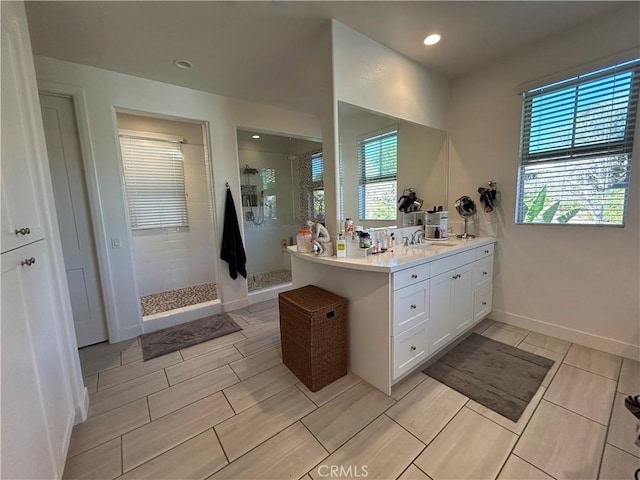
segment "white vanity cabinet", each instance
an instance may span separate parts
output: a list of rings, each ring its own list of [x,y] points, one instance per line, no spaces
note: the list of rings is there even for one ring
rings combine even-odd
[[[323,258],[291,251],[294,287],[314,284],[349,299],[348,315],[349,369],[385,393],[390,394],[392,386],[415,369],[420,368],[433,355],[473,327],[474,323],[487,316],[491,311],[494,239],[459,240],[456,245],[432,247],[428,246],[411,248],[397,247],[394,253],[349,259]]]

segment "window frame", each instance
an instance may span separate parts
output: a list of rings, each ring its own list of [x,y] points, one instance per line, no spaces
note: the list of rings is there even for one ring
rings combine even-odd
[[[626,218],[633,157],[634,137],[638,119],[638,101],[640,86],[640,59],[636,58],[600,68],[523,92],[517,191],[515,209],[515,224],[624,227]],[[565,174],[568,169],[580,170],[585,168],[593,176],[608,169],[612,172],[623,168],[624,182],[606,184],[607,191],[602,190],[599,199],[602,216],[591,222],[586,220],[574,222],[560,214],[556,219],[554,213],[539,220],[527,220],[527,207],[525,200],[526,168],[537,167],[548,167],[546,174],[552,176],[553,168],[558,168],[560,176],[555,178],[578,181],[579,175]],[[533,116],[535,99],[544,101],[545,97],[564,94],[574,97],[573,106],[563,112],[561,101],[550,101],[547,107],[550,111],[555,107],[555,117],[548,113],[548,119],[540,115],[538,128],[547,135],[558,134],[554,143],[563,143],[555,148],[543,148],[531,150],[535,122]],[[624,187],[624,198],[621,204],[617,198],[613,208],[619,207],[620,221],[604,221],[609,192]],[[611,105],[605,105],[605,113],[596,121],[595,128],[579,115],[589,115],[589,101],[594,99],[611,100]],[[607,127],[615,121],[616,111],[624,105],[624,134],[613,139],[597,140],[598,136],[611,135],[614,127]],[[569,195],[556,202],[564,201],[570,205],[581,204],[588,195],[571,195],[570,186],[564,190],[557,188],[556,195]],[[628,90],[624,89],[619,102],[614,77],[631,74]],[[562,115],[571,120],[571,129],[562,129]],[[585,216],[593,216],[596,211],[592,203],[585,211]],[[610,98],[594,89],[611,90]],[[597,85],[608,79],[613,80],[609,86]],[[571,134],[567,146],[562,134]],[[546,185],[537,194],[543,197],[546,193]],[[589,87],[596,91],[589,100]],[[580,129],[587,129],[588,136],[581,135]],[[543,198],[542,208],[553,206],[546,203]],[[547,144],[553,144],[555,139],[549,138]],[[576,216],[582,208],[574,208]],[[590,142],[585,140],[590,136],[595,140]],[[598,115],[598,111],[590,115]]]

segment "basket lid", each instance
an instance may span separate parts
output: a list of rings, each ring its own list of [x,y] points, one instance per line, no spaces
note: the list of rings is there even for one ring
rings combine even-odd
[[[291,303],[307,311],[318,311],[346,301],[344,297],[339,296],[313,285],[306,286],[280,293],[279,296],[285,299]]]

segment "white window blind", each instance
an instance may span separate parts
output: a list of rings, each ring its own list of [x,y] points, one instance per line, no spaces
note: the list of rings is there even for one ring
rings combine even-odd
[[[125,187],[131,228],[135,230],[155,228],[188,226],[183,154],[181,143],[165,139],[158,139],[120,134],[120,142],[124,167]]]
[[[397,128],[394,127],[368,136],[359,140],[357,144],[359,176],[359,220],[395,220],[397,216],[396,208],[397,196]]]
[[[637,109],[640,78],[640,60],[637,59],[523,93],[523,108],[518,193],[516,216],[516,223],[539,223],[605,225],[623,226],[626,210]]]

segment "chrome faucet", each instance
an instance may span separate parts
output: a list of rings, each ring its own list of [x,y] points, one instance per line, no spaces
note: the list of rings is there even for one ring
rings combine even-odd
[[[402,237],[403,243],[403,245],[407,247],[410,245],[409,241],[409,237],[405,236]]]
[[[419,244],[423,243],[424,235],[424,230],[420,229],[415,231],[414,231],[412,235],[411,236],[411,243],[412,245]]]

